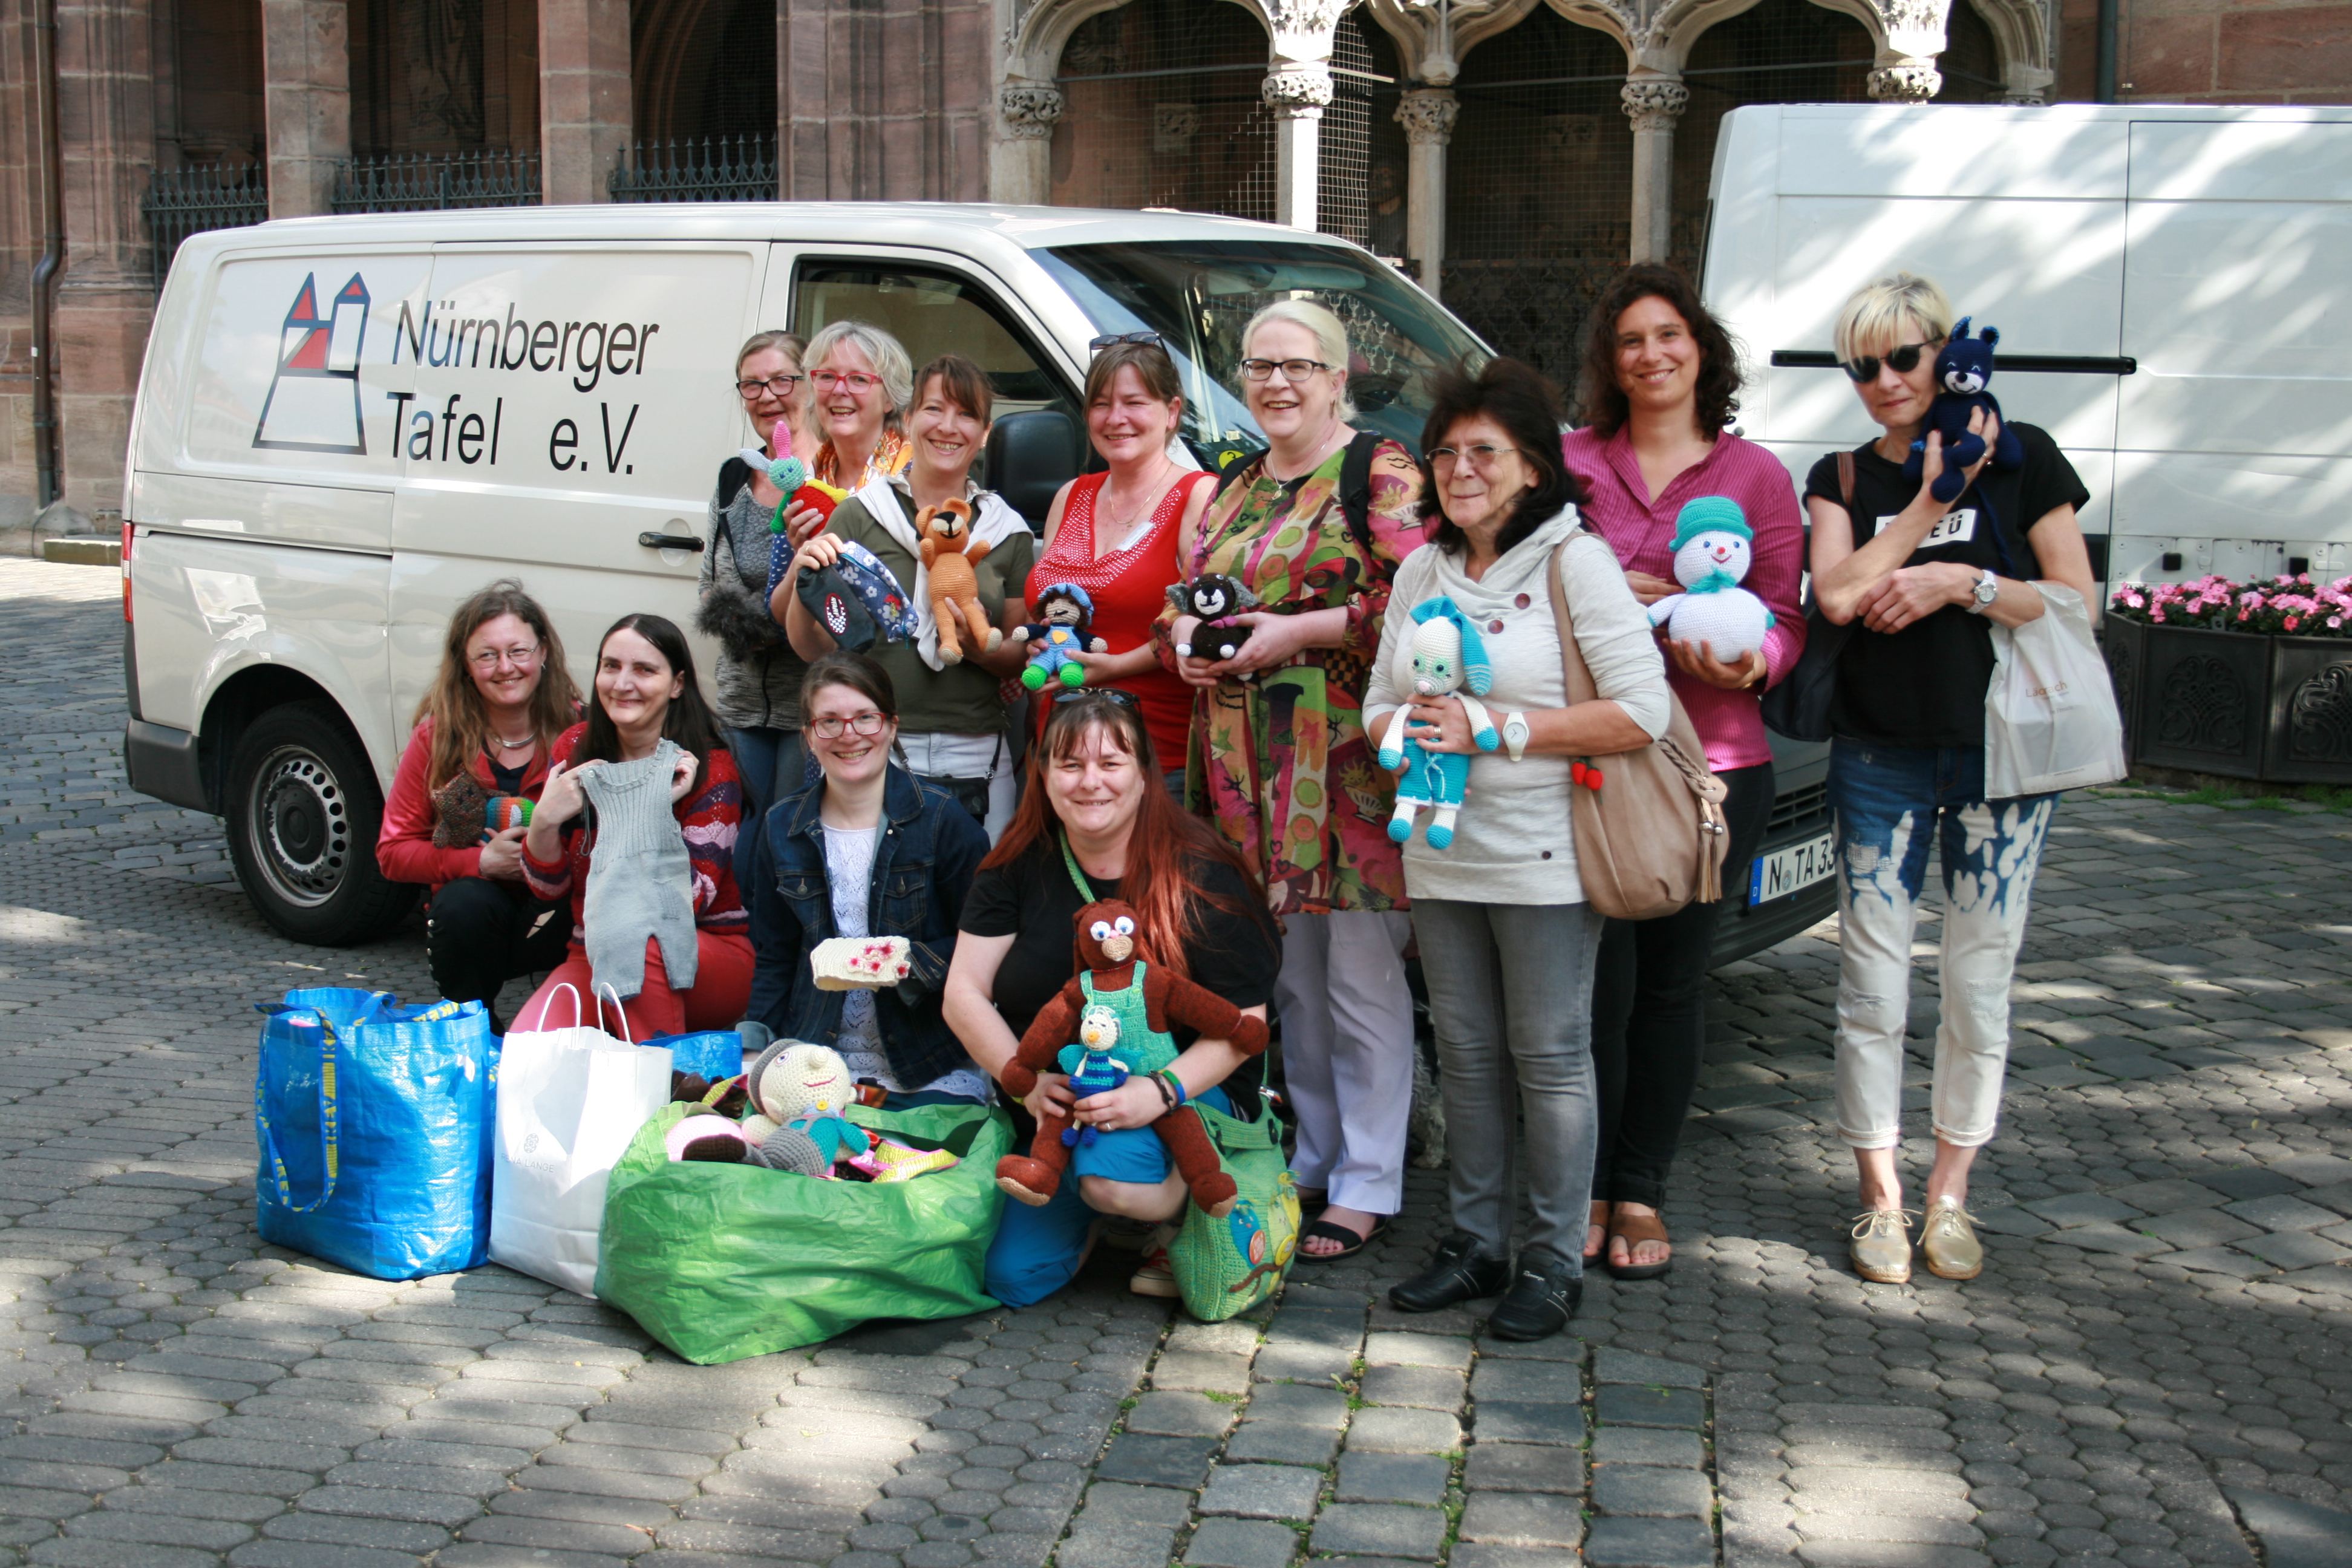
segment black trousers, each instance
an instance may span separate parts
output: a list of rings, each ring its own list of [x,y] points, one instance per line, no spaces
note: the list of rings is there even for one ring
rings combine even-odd
[[[1675,914],[1643,921],[1608,921],[1599,951],[1592,995],[1591,1047],[1598,1085],[1600,1122],[1592,1200],[1661,1205],[1702,1058],[1705,1030],[1705,985],[1718,911],[1730,900],[1745,897],[1749,864],[1767,825],[1775,795],[1773,767],[1768,763],[1718,773],[1729,791],[1724,807],[1731,839],[1723,869],[1723,901],[1688,906]]]
[[[442,998],[455,1002],[481,1001],[491,1009],[493,1032],[504,1033],[496,1005],[501,988],[510,980],[555,969],[566,957],[572,924],[568,905],[535,901],[509,885],[478,876],[453,880],[433,895],[427,911],[427,958]]]

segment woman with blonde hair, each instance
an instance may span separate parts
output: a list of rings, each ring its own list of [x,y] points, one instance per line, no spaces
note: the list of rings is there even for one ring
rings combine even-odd
[[[507,981],[551,969],[562,960],[570,931],[558,904],[532,898],[524,882],[521,825],[490,830],[485,807],[493,796],[518,796],[536,803],[544,785],[553,742],[578,719],[580,698],[566,668],[562,642],[543,611],[516,580],[492,583],[459,605],[448,626],[441,666],[417,709],[383,812],[376,858],[387,879],[428,885],[427,956],[437,987],[447,1001],[481,1001],[492,1008]]]
[[[1936,391],[1935,357],[1956,329],[1952,306],[1934,282],[1904,272],[1864,286],[1847,301],[1836,323],[1834,350],[1881,437],[1815,464],[1806,484],[1813,594],[1827,622],[1849,629],[1836,656],[1830,795],[1836,823],[1841,940],[1835,1092],[1838,1131],[1854,1152],[1862,1191],[1849,1255],[1864,1279],[1892,1283],[1910,1279],[1912,1244],[1897,1171],[1913,936],[1930,845],[1939,846],[1946,900],[1940,933],[1942,1004],[1929,1111],[1937,1143],[1920,1247],[1930,1272],[1952,1279],[1976,1277],[1984,1256],[1965,1207],[1969,1165],[1996,1126],[2009,1041],[2009,992],[2054,796],[1986,797],[1984,702],[1994,666],[1990,626],[2020,626],[2045,614],[2044,587],[2096,595],[2076,514],[2089,492],[2045,431],[1976,413],[1969,423],[1990,456],[2004,432],[2019,441],[2022,459],[2009,468],[1974,464],[1953,501],[1937,500],[1931,488],[1947,466],[1939,435],[1923,431]],[[1924,464],[1916,478],[1903,472],[1916,443]]]

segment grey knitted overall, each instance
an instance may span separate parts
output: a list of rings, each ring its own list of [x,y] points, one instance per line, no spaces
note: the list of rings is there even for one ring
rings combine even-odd
[[[689,860],[683,832],[673,812],[669,785],[680,748],[664,737],[652,756],[637,762],[599,763],[580,774],[581,784],[595,812],[595,834],[583,902],[584,942],[599,991],[609,983],[622,999],[636,997],[643,990],[646,942],[658,937],[668,984],[674,991],[688,991],[696,980],[698,954]]]

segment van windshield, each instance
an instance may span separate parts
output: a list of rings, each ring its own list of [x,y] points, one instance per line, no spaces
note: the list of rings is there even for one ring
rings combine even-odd
[[[1466,361],[1475,372],[1489,353],[1444,309],[1388,267],[1361,253],[1321,244],[1246,241],[1192,241],[1066,247],[1034,252],[1104,333],[1158,332],[1176,362],[1186,392],[1185,429],[1205,460],[1221,467],[1227,452],[1265,444],[1240,394],[1241,331],[1259,309],[1280,299],[1311,298],[1333,310],[1346,325],[1350,342],[1349,391],[1359,410],[1357,426],[1375,428],[1416,450],[1430,406],[1429,376],[1435,369]]]

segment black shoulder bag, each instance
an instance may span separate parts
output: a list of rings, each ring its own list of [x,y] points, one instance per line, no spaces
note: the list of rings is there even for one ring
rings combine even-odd
[[[1805,596],[1806,643],[1796,667],[1761,699],[1762,718],[1769,729],[1794,741],[1821,742],[1831,740],[1838,665],[1853,624],[1834,625],[1821,611],[1810,584]],[[1850,450],[1836,454],[1841,500],[1852,518],[1856,479],[1855,455]]]

